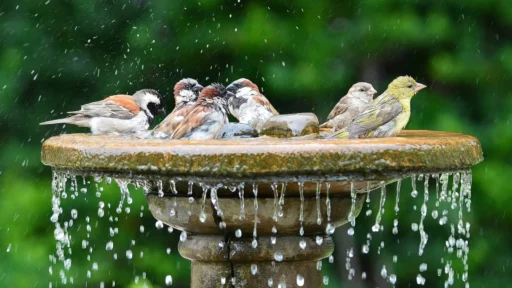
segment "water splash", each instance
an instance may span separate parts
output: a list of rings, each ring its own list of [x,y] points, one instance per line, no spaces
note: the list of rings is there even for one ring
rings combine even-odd
[[[326,184],[326,198],[325,202],[326,206],[326,215],[327,219],[326,232],[327,235],[330,235],[334,233],[335,229],[331,222],[331,202],[329,192],[330,194],[330,184],[328,181]]]
[[[355,216],[356,205],[357,193],[354,184],[354,182],[350,182],[350,188],[351,194],[350,192],[351,198],[351,202],[350,211],[348,216],[348,220],[350,223],[352,227],[351,226],[348,230],[348,234],[353,236],[354,232],[354,228],[356,224],[356,214]]]
[[[316,206],[317,216],[316,223],[319,225],[321,225],[322,221],[321,208],[321,202],[320,204],[321,190],[322,184],[321,182],[317,182],[316,185],[316,197],[315,195],[316,202]]]
[[[201,208],[201,211],[199,217],[200,221],[204,223],[206,220],[205,208],[206,204],[207,193],[209,188],[207,185],[203,185],[202,188]]]
[[[253,237],[252,246],[253,248],[257,248],[258,244],[257,239],[257,233],[258,213],[258,198],[257,200],[258,192],[258,184],[256,183],[253,184],[254,205],[254,222]]]
[[[278,185],[275,181],[274,183],[272,183],[271,187],[273,191],[274,197],[274,206],[273,219],[276,223],[278,221],[278,217],[279,201],[279,196]]]
[[[238,186],[238,190],[240,201],[240,214],[239,219],[241,220],[245,219],[245,204],[244,197],[245,185],[244,183],[240,183]]]
[[[304,182],[300,182],[298,183],[300,198],[300,211],[299,215],[300,229],[299,233],[302,237],[304,234],[304,230],[303,226],[304,218]]]
[[[380,221],[381,223],[382,216],[384,213],[384,206],[386,198],[386,187],[384,182],[381,182],[382,187],[381,188],[380,202],[379,206],[379,210],[377,215],[375,224],[372,226],[372,230],[373,232],[377,232],[381,230]]]
[[[421,218],[419,226],[420,237],[419,256],[423,256],[423,252],[428,240],[428,234],[425,232],[424,227],[424,220],[427,214],[427,205],[429,198],[429,175],[425,175],[424,180],[424,198],[423,203],[421,207]]]

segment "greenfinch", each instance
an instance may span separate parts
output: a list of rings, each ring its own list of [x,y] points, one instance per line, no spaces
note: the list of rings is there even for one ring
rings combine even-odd
[[[320,128],[325,128],[332,129],[332,131],[338,131],[348,126],[354,118],[358,116],[364,109],[370,105],[373,99],[373,95],[377,92],[370,83],[363,82],[358,82],[351,87],[348,92],[347,95],[343,96],[333,109],[328,116],[327,120],[324,124],[320,125]]]
[[[385,92],[378,97],[358,116],[344,129],[332,135],[332,137],[341,139],[393,137],[399,133],[408,123],[410,116],[410,102],[412,98],[417,92],[426,87],[425,85],[416,82],[412,77],[406,76],[401,76],[392,81]]]

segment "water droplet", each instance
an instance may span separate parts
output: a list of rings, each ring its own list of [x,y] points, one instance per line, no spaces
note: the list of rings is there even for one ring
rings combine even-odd
[[[76,209],[72,209],[71,212],[71,216],[73,219],[77,219],[77,215],[78,213]]]
[[[183,242],[187,240],[187,232],[183,231],[182,232],[180,235],[180,241]]]
[[[171,286],[173,281],[172,278],[172,276],[171,275],[167,275],[165,278],[165,283],[167,286]]]
[[[353,227],[351,227],[347,230],[347,234],[351,236],[354,235],[354,231]]]
[[[268,286],[268,287],[272,287],[273,285],[273,279],[271,278],[269,278],[267,282]]]
[[[305,279],[304,278],[302,275],[298,274],[296,278],[297,285],[301,287],[304,286]]]
[[[411,225],[412,231],[416,231],[414,232],[418,231],[418,224],[416,223],[412,223]]]
[[[241,229],[237,229],[235,232],[235,236],[238,238],[239,238],[242,236],[242,232]]]
[[[385,278],[387,277],[387,273],[386,266],[383,266],[381,270],[381,275],[384,279]]]
[[[426,279],[420,274],[418,274],[416,278],[417,284],[420,285],[425,285]]]
[[[331,264],[334,263],[334,256],[332,255],[330,255],[328,259],[329,260],[329,264],[330,262]]]
[[[426,263],[421,263],[423,264],[420,264],[419,268],[420,272],[424,272],[427,271],[427,267],[428,267]]]
[[[323,237],[321,236],[316,236],[316,241],[315,241],[317,245],[321,245],[323,242]]]
[[[305,240],[300,240],[299,245],[302,250],[303,250],[305,249],[307,244]]]
[[[257,248],[258,244],[257,240],[255,239],[253,239],[252,242],[252,246],[253,248]]]
[[[251,273],[252,275],[256,275],[258,270],[258,268],[256,264],[252,264],[251,267]]]
[[[140,232],[140,233],[144,233],[145,229],[146,228],[142,225],[141,224],[139,228]]]
[[[389,277],[389,282],[394,285],[396,283],[397,277],[395,274],[391,274]]]
[[[164,225],[162,221],[158,220],[155,224],[156,228],[160,230],[161,229],[165,226]]]
[[[328,285],[329,283],[329,277],[327,276],[323,276],[323,283],[324,285]]]
[[[282,253],[278,252],[275,252],[274,254],[274,258],[277,262],[281,262],[283,260],[283,256]]]
[[[114,244],[112,241],[109,241],[106,245],[106,250],[109,251],[113,250]]]
[[[128,259],[132,259],[133,255],[131,250],[127,250],[126,252],[126,256]]]

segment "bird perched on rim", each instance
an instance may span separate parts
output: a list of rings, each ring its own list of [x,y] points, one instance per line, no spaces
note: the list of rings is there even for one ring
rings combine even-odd
[[[235,95],[229,99],[228,105],[230,113],[239,120],[240,123],[247,124],[258,130],[260,130],[263,124],[271,117],[279,114],[264,95],[260,93],[258,86],[249,80],[244,78],[241,78],[230,84],[226,89]]]
[[[373,95],[377,92],[370,83],[362,82],[358,82],[351,87],[346,95],[342,97],[338,103],[335,106],[328,116],[327,120],[324,124],[320,125],[320,128],[329,128],[333,131],[338,131],[348,126],[354,118],[361,114],[366,107],[370,105],[373,99]]]
[[[202,89],[197,102],[183,120],[179,124],[170,138],[175,139],[200,140],[214,139],[219,138],[223,130],[224,125],[228,123],[227,110],[227,104],[230,94],[222,84],[212,84]]]
[[[159,132],[164,133],[168,135],[172,135],[177,127],[188,113],[189,113],[196,103],[200,92],[203,88],[195,79],[185,78],[176,83],[174,87],[175,108],[162,122],[153,129],[154,132]]]
[[[63,124],[72,124],[77,126],[90,128],[92,134],[105,134],[112,133],[129,134],[147,130],[154,120],[154,117],[165,111],[161,101],[161,96],[157,91],[150,89],[144,89],[136,92],[133,96],[125,95],[116,95],[108,97],[103,100],[86,104],[81,106],[81,110],[69,112],[72,116],[65,118],[40,123],[40,125]]]
[[[406,76],[400,76],[390,83],[387,90],[373,101],[365,110],[350,123],[348,127],[334,134],[332,137],[343,139],[350,138],[370,138],[391,137],[396,135],[405,127],[409,120],[410,116],[410,102],[412,98],[417,92],[426,87],[425,85],[416,82],[412,77]]]

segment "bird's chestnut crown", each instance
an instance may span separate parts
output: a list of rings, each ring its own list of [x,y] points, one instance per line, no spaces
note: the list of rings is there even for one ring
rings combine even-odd
[[[228,86],[226,88],[228,91],[229,92],[236,94],[236,92],[240,89],[247,87],[248,87],[255,91],[259,92],[259,90],[258,86],[251,81],[245,78],[241,78],[233,82]]]
[[[191,91],[195,94],[198,95],[199,93],[203,88],[195,79],[187,78],[185,78],[181,80],[174,86],[174,96],[180,96],[180,91],[185,90]]]

